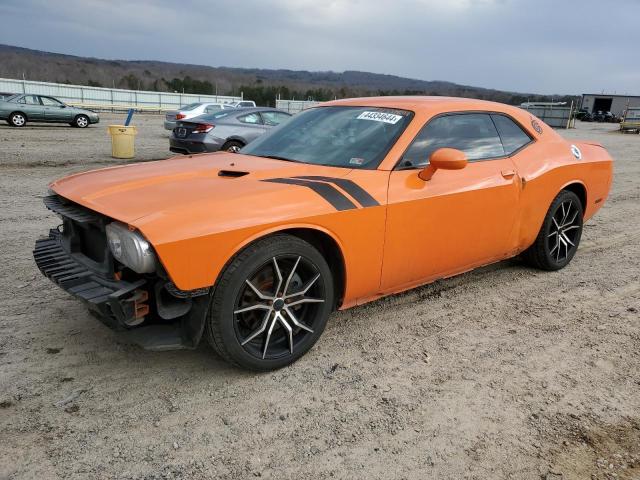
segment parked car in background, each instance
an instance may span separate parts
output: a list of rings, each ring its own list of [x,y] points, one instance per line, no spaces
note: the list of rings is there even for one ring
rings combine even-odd
[[[13,93],[1,92],[0,93],[0,100],[5,100],[15,95],[17,95]]]
[[[609,111],[596,111],[594,112],[585,114],[580,120],[588,122],[611,123],[620,123],[621,118]]]
[[[186,154],[212,152],[222,150],[236,152],[271,128],[289,119],[291,115],[283,111],[272,108],[258,107],[254,108],[243,108],[219,111],[210,115],[205,115],[191,119],[178,121],[172,133],[170,140],[170,148],[171,152]]]
[[[624,113],[623,117],[621,120],[620,129],[624,131],[634,131],[640,135],[640,108],[627,108]]]
[[[5,120],[11,125],[15,127],[22,127],[31,122],[67,123],[72,126],[80,128],[85,128],[92,124],[100,122],[98,114],[92,111],[67,105],[59,100],[48,96],[28,94],[18,94],[1,101],[0,102],[0,120]]]
[[[178,110],[168,112],[165,116],[164,128],[167,130],[173,130],[176,125],[176,121],[189,119],[206,114],[211,114],[221,110],[235,108],[233,104],[229,103],[203,102],[197,102],[179,108]]]
[[[255,108],[256,106],[255,102],[253,101],[244,100],[242,101],[233,103],[232,105],[236,108]]]
[[[576,113],[575,117],[579,120],[583,120],[583,118],[589,114],[588,110],[585,108],[580,108]]]

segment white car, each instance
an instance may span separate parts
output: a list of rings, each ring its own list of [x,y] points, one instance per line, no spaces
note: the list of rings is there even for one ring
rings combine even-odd
[[[168,112],[165,117],[164,126],[165,130],[173,130],[176,125],[176,121],[193,118],[201,115],[214,113],[220,110],[236,108],[236,104],[228,103],[205,102],[203,103],[197,102],[199,103],[194,103],[181,107],[175,111]]]
[[[236,108],[256,108],[256,105],[254,101],[250,101],[245,100],[230,104]]]

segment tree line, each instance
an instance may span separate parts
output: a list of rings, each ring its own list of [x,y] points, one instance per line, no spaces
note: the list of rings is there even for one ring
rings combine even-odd
[[[320,101],[362,96],[423,95],[440,96],[444,95],[475,98],[500,102],[515,105],[519,105],[524,102],[534,102],[563,101],[569,103],[579,97],[569,96],[528,95],[491,90],[484,90],[459,86],[452,90],[445,92],[418,90],[375,90],[343,86],[338,88],[322,87],[306,89],[297,89],[285,84],[275,85],[265,85],[260,78],[253,84],[241,84],[220,92],[215,84],[208,80],[198,80],[188,75],[182,78],[167,79],[163,78],[150,80],[141,78],[132,73],[122,77],[112,85],[103,85],[99,82],[92,80],[87,81],[89,86],[102,87],[109,87],[113,86],[124,89],[209,95],[225,95],[240,96],[255,101],[257,105],[266,106],[275,106],[275,98]],[[61,83],[71,83],[67,80]]]

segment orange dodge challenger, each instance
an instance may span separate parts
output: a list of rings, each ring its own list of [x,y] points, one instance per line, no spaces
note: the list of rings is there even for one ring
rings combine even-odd
[[[36,243],[33,257],[44,275],[86,304],[106,324],[127,332],[131,339],[149,349],[196,348],[203,335],[224,359],[250,370],[270,370],[288,365],[308,351],[321,335],[332,310],[347,308],[521,254],[526,262],[545,271],[565,268],[577,251],[584,223],[604,204],[612,182],[612,160],[602,145],[589,141],[569,143],[529,112],[499,103],[443,97],[382,97],[335,101],[304,111],[235,153],[214,153],[108,168],[69,176],[52,183],[44,205],[62,218],[62,224]]]

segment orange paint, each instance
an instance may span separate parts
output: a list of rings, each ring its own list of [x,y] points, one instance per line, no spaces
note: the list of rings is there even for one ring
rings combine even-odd
[[[538,119],[518,108],[485,101],[436,97],[385,97],[341,100],[325,104],[394,108],[414,111],[413,119],[375,171],[310,165],[227,153],[204,154],[105,169],[69,176],[50,185],[57,194],[136,228],[152,243],[166,271],[178,288],[188,290],[213,285],[228,260],[245,246],[264,235],[288,229],[309,229],[329,235],[339,247],[345,264],[346,280],[342,309],[354,305],[516,255],[532,244],[552,200],[566,185],[578,185],[586,189],[585,220],[591,217],[603,205],[612,181],[612,159],[600,145],[584,142],[574,142],[583,155],[579,160],[572,154],[571,144]],[[494,112],[508,115],[530,134],[532,142],[512,156],[466,163],[454,151],[441,153],[441,159],[426,169],[393,170],[418,132],[434,116],[451,112]],[[303,186],[269,182],[264,180],[308,176],[352,180],[380,205],[363,207],[349,189],[333,184],[356,208],[339,211],[314,190]],[[223,170],[248,173],[234,178],[218,175]],[[541,134],[533,128],[534,119],[541,128]]]

